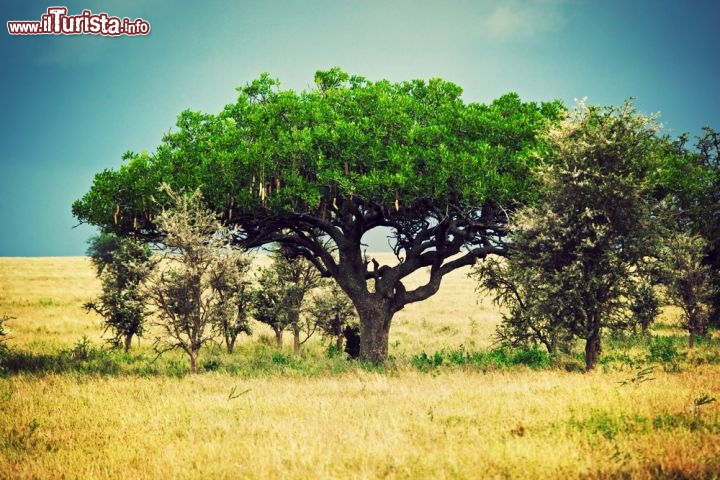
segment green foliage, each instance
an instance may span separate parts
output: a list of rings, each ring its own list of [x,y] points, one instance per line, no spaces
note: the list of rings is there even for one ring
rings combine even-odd
[[[712,282],[712,272],[710,266],[703,262],[707,248],[707,243],[701,236],[678,232],[666,238],[660,255],[662,266],[664,282],[666,286],[666,298],[668,302],[681,308],[682,312],[681,324],[690,334],[689,344],[691,348],[694,346],[695,336],[707,334],[711,303],[716,290]]]
[[[304,343],[315,333],[319,324],[314,320],[313,315],[307,315],[306,310],[309,293],[320,286],[321,280],[319,273],[312,263],[304,258],[294,255],[290,249],[282,247],[270,254],[273,262],[270,267],[262,269],[259,274],[256,287],[251,293],[250,301],[255,319],[270,326],[275,333],[278,340],[278,347],[282,346],[279,341],[283,330],[292,329],[294,337],[294,353],[299,355],[299,346]],[[301,340],[301,333],[305,334]]]
[[[286,365],[290,364],[292,360],[289,356],[282,352],[274,352],[271,358],[273,363],[275,364],[282,365]]]
[[[654,362],[659,362],[665,364],[667,368],[676,369],[679,361],[683,356],[676,345],[677,341],[674,337],[664,336],[655,336],[652,340],[649,346],[648,360]]]
[[[702,137],[698,137],[694,147],[687,147],[688,137],[684,134],[674,145],[665,168],[661,172],[662,186],[672,199],[667,205],[682,232],[691,236],[698,235],[708,242],[703,257],[703,262],[712,272],[711,280],[713,288],[710,316],[710,323],[720,327],[720,159],[720,132],[705,126]]]
[[[155,340],[154,345],[159,354],[178,348],[189,356],[191,372],[198,373],[200,348],[213,341],[221,332],[228,336],[228,326],[237,325],[237,317],[244,300],[242,287],[244,271],[247,267],[243,260],[231,254],[221,255],[225,248],[225,240],[220,234],[221,226],[214,213],[207,209],[199,191],[189,194],[178,194],[168,187],[163,191],[173,200],[173,206],[160,214],[156,220],[159,227],[165,232],[164,243],[164,257],[148,286],[148,292],[158,314],[153,321],[161,333]]]
[[[239,89],[238,100],[216,115],[185,111],[177,119],[177,130],[165,136],[155,155],[126,153],[123,166],[118,171],[106,170],[97,175],[91,191],[72,205],[76,218],[116,232],[158,232],[152,222],[159,211],[152,198],[162,203],[170,198],[159,193],[163,180],[175,190],[202,188],[203,194],[213,209],[231,219],[237,211],[327,212],[334,199],[354,195],[375,201],[389,214],[401,216],[394,203],[407,207],[431,200],[437,204],[482,205],[488,198],[500,204],[531,196],[526,175],[536,143],[535,132],[544,127],[547,118],[557,118],[562,108],[557,102],[539,105],[522,103],[516,94],[507,94],[489,105],[465,104],[460,98],[462,91],[457,85],[438,79],[392,83],[385,81],[374,82],[334,69],[316,74],[317,90],[298,92],[279,89],[279,82],[266,74]]]
[[[272,328],[278,339],[282,333],[290,324],[290,318],[284,304],[286,298],[284,294],[284,289],[288,286],[285,282],[281,281],[276,271],[271,268],[262,268],[258,276],[255,289],[252,292],[251,304],[252,308],[252,315],[255,320],[268,325]],[[278,341],[278,347],[282,346]]]
[[[628,284],[628,302],[627,307],[629,311],[629,324],[633,329],[640,327],[641,332],[647,332],[650,326],[655,320],[661,312],[660,298],[653,283],[651,278],[640,275],[634,278],[637,280]]]
[[[418,369],[422,371],[427,371],[431,369],[439,367],[443,362],[443,356],[442,352],[436,351],[434,355],[428,356],[425,351],[417,355],[413,356],[412,361],[413,366]]]
[[[84,309],[94,311],[103,317],[106,333],[109,329],[114,334],[110,342],[115,346],[123,345],[126,351],[130,348],[132,336],[142,336],[146,317],[148,313],[147,298],[142,286],[148,278],[154,265],[149,248],[134,237],[122,237],[109,233],[90,238],[88,253],[95,267],[102,286],[102,292],[98,299],[84,304]]]
[[[123,235],[133,234],[156,241],[166,234],[156,220],[171,198],[159,187],[166,181],[174,191],[202,191],[204,199],[226,226],[237,227],[233,240],[251,248],[280,242],[306,258],[326,276],[333,276],[359,309],[362,358],[379,362],[387,356],[387,334],[392,316],[408,303],[420,301],[435,293],[443,276],[488,254],[503,251],[497,237],[504,234],[505,213],[535,198],[535,180],[529,172],[537,162],[537,152],[543,149],[539,137],[564,109],[558,102],[539,104],[522,102],[516,94],[507,94],[487,105],[464,103],[458,86],[440,79],[394,83],[383,80],[375,82],[334,69],[316,74],[316,89],[302,92],[280,89],[278,81],[265,74],[238,90],[238,99],[216,115],[185,111],[178,118],[177,129],[166,135],[154,155],[126,153],[125,162],[117,171],[107,170],[97,174],[91,190],[73,205],[73,214],[80,220]],[[374,265],[362,256],[362,235],[379,225],[390,229],[394,252],[404,260],[396,265]],[[414,271],[432,265],[429,283],[407,292],[401,280]],[[341,253],[335,258],[324,248],[328,239]],[[464,256],[446,262],[462,251]]]
[[[335,339],[335,344],[331,346],[340,354],[343,350],[343,341],[344,337],[343,332],[346,326],[356,325],[357,313],[350,299],[335,282],[325,282],[320,289],[316,291],[312,298],[309,310],[309,314],[313,322],[320,330],[323,336]]]
[[[504,347],[494,348],[487,351],[467,351],[462,344],[458,349],[448,351],[444,350],[438,351],[431,355],[423,352],[412,357],[411,364],[417,369],[425,372],[435,370],[443,365],[454,366],[471,366],[484,370],[502,368],[509,368],[517,366],[525,366],[532,369],[545,369],[553,366],[553,362],[547,352],[537,348],[516,348]]]
[[[485,371],[519,368],[542,369],[558,368],[576,372],[583,371],[582,357],[561,355],[551,356],[542,348],[529,349],[505,347],[471,350],[462,345],[430,353],[424,352],[409,356],[400,356],[382,365],[349,360],[342,354],[327,355],[329,350],[335,352],[333,341],[326,348],[322,342],[310,343],[299,356],[290,355],[288,351],[278,352],[271,337],[264,339],[259,336],[231,354],[219,346],[210,347],[199,365],[199,371],[225,373],[245,378],[271,376],[325,376],[343,373],[358,368],[380,372],[390,372],[409,368],[424,372],[435,373],[458,368]],[[151,345],[141,345],[129,352],[107,348],[86,338],[81,338],[68,346],[54,346],[45,353],[19,348],[11,349],[0,364],[3,375],[31,375],[64,374],[100,376],[183,377],[191,373],[184,352],[166,352],[160,357],[154,352]],[[678,336],[659,341],[650,335],[630,334],[609,339],[600,363],[607,370],[623,372],[625,388],[642,385],[653,377],[654,369],[660,367],[669,371],[688,370],[698,363],[720,365],[720,340],[711,338],[694,350],[693,355],[684,355],[680,349],[685,339]]]
[[[335,358],[344,355],[344,352],[342,348],[338,348],[338,347],[337,343],[329,343],[327,346],[326,351],[326,355],[330,358]]]
[[[88,360],[96,354],[97,350],[90,340],[87,336],[83,336],[80,340],[77,341],[75,345],[71,351],[72,358],[77,360],[84,361]]]
[[[215,328],[219,330],[224,340],[228,353],[232,353],[238,336],[243,333],[251,336],[252,332],[249,321],[249,316],[251,308],[252,293],[251,282],[249,277],[250,261],[242,254],[236,251],[224,251],[216,254],[218,259],[209,271],[209,285],[213,295],[218,299],[214,311],[215,317],[213,321]]]
[[[653,119],[639,115],[629,102],[621,107],[590,107],[580,104],[559,127],[552,129],[549,135],[550,146],[543,166],[537,170],[540,183],[540,197],[537,203],[515,213],[511,218],[511,240],[506,261],[487,261],[476,268],[472,274],[479,280],[480,290],[495,291],[495,302],[508,310],[497,336],[506,344],[527,346],[541,344],[550,352],[565,351],[571,340],[578,337],[586,340],[586,369],[594,368],[601,346],[601,330],[627,328],[626,311],[637,290],[632,287],[638,280],[638,266],[654,252],[657,228],[653,213],[654,173],[661,164],[659,154],[664,143],[656,135],[657,128]]]
[[[202,362],[202,368],[206,371],[216,371],[220,368],[221,364],[220,360],[214,359],[210,359]]]

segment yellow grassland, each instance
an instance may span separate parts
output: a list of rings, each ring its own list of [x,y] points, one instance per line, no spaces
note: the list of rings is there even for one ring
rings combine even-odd
[[[705,364],[668,372],[656,368],[650,381],[620,386],[633,372],[618,370],[585,374],[554,370],[534,371],[522,368],[484,372],[464,368],[425,374],[409,367],[378,373],[355,367],[344,373],[319,376],[263,376],[252,378],[214,372],[180,378],[157,376],[58,374],[11,374],[0,377],[0,478],[258,478],[611,478],[720,478],[720,409],[717,401],[695,408],[694,401],[704,395],[720,395],[720,366]],[[87,258],[0,259],[0,314],[16,318],[7,322],[11,348],[48,352],[72,346],[83,335],[100,344],[102,336],[99,319],[80,308],[100,290]],[[473,348],[487,348],[500,314],[488,300],[478,304],[473,284],[462,270],[451,275],[435,297],[399,312],[391,332],[391,355],[409,355],[463,344]],[[243,338],[241,349],[257,341]]]

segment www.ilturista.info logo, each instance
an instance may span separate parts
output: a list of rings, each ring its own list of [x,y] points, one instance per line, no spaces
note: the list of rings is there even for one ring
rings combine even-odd
[[[121,19],[104,13],[94,14],[89,10],[85,10],[79,15],[67,15],[67,7],[49,7],[46,14],[41,15],[41,21],[7,21],[9,35],[18,35],[65,34],[65,35],[88,34],[113,36],[126,35],[147,35],[150,31],[150,24],[141,18],[132,21],[126,17]]]

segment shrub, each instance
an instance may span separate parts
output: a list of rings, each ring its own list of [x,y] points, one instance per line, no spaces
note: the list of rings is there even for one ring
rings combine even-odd
[[[678,361],[682,358],[682,354],[678,351],[674,337],[664,336],[654,337],[650,343],[649,348],[648,360],[668,364],[674,368],[678,368]]]
[[[536,347],[533,347],[528,349],[517,349],[512,352],[510,358],[510,363],[513,365],[524,365],[533,369],[549,368],[552,364],[551,359],[547,352]]]
[[[414,355],[412,358],[412,363],[414,367],[422,371],[428,371],[438,367],[443,363],[443,356],[442,352],[437,352],[432,356],[428,356],[426,352],[423,351],[420,355]]]

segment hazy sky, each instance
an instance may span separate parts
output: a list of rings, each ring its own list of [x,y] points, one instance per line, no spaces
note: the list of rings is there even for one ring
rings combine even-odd
[[[618,104],[633,96],[640,111],[659,114],[670,135],[698,131],[706,124],[720,129],[720,1],[666,0],[480,0],[230,1],[92,0],[44,3],[33,0],[4,0],[2,10],[3,30],[0,45],[2,106],[0,113],[0,256],[84,255],[92,228],[78,227],[70,212],[72,202],[89,190],[95,172],[119,166],[124,151],[154,151],[164,133],[172,129],[177,115],[185,108],[215,113],[236,98],[235,89],[267,71],[289,89],[310,89],[315,71],[335,66],[373,80],[384,78],[397,81],[440,76],[463,87],[465,101],[487,102],[509,91],[517,91],[524,100],[563,100],[570,106],[575,98],[588,97],[588,104]],[[43,35],[25,36],[7,34],[7,20],[40,20],[48,6],[65,5],[72,16],[86,9],[113,16],[145,19],[152,27],[148,36]]]

